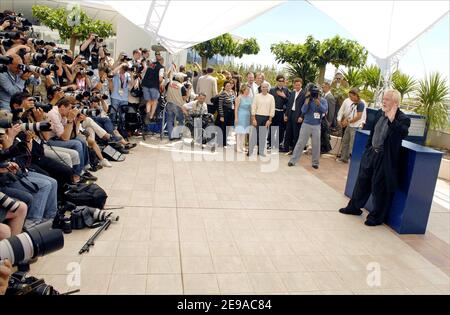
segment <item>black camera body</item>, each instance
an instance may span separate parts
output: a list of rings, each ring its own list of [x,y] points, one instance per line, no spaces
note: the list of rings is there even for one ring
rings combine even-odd
[[[311,98],[315,99],[319,98],[320,94],[321,91],[319,87],[315,85],[312,85],[309,90]]]

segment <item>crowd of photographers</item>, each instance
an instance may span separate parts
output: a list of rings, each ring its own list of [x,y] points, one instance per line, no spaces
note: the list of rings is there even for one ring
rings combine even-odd
[[[12,11],[4,11],[0,16],[0,240],[8,238],[34,226],[54,219],[66,186],[81,183],[94,182],[97,178],[90,172],[112,166],[102,149],[109,145],[122,154],[127,154],[136,144],[127,142],[127,136],[118,131],[115,113],[113,109],[128,91],[124,91],[125,84],[133,85],[135,77],[130,77],[125,66],[127,56],[121,55],[121,60],[113,61],[107,51],[102,39],[93,33],[80,45],[80,53],[76,55],[71,51],[59,47],[54,43],[34,38],[32,26],[24,17]],[[4,277],[8,272],[9,262],[0,262],[0,294],[4,291]]]

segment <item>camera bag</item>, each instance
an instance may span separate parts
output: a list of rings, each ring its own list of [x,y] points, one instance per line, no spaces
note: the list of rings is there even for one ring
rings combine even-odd
[[[99,186],[95,184],[89,184],[79,183],[75,185],[66,185],[65,191],[63,195],[65,200],[74,204],[77,206],[87,206],[89,207],[103,209],[106,202],[107,196],[106,192]]]

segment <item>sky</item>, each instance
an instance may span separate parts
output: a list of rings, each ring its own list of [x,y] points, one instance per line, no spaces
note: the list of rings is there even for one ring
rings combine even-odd
[[[258,55],[245,56],[241,59],[237,59],[236,63],[270,65],[275,65],[280,68],[270,50],[271,44],[283,41],[289,41],[295,43],[303,43],[307,36],[311,34],[317,39],[322,40],[337,35],[349,39],[356,39],[332,19],[307,2],[295,0],[283,4],[269,11],[246,24],[236,29],[231,33],[245,38],[256,37],[261,50]],[[411,45],[399,62],[399,67],[401,71],[413,76],[417,79],[422,79],[426,73],[436,71],[440,72],[449,79],[450,39],[449,31],[450,27],[450,18],[448,14],[443,19]],[[331,79],[335,72],[334,66],[328,65],[325,78]],[[375,64],[375,60],[369,55],[367,64]],[[360,18],[363,24],[363,17],[353,17]]]

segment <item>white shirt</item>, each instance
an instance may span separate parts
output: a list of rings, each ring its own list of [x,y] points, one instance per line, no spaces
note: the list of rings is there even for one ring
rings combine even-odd
[[[337,117],[337,121],[341,121],[344,118],[348,118],[353,119],[356,115],[356,107],[353,103],[350,98],[346,98],[348,99],[345,99],[340,109],[339,110]],[[361,99],[361,100],[364,104],[364,108],[361,119],[355,122],[349,124],[349,127],[360,128],[365,123],[366,117],[366,108],[367,106],[365,101]]]
[[[301,91],[301,90],[299,91],[295,91],[295,96],[292,108],[292,111],[295,111],[296,100],[299,95]]]

